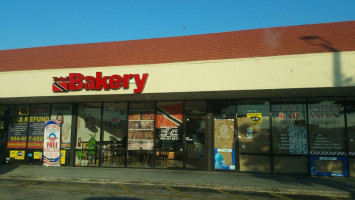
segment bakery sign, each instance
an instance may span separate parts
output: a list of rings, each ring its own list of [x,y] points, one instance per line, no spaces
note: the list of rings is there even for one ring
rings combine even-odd
[[[126,74],[120,75],[116,74],[109,76],[103,76],[102,72],[96,72],[96,76],[85,76],[80,73],[69,73],[69,76],[65,77],[53,77],[52,92],[64,92],[85,90],[88,91],[100,91],[103,89],[107,91],[110,90],[129,89],[130,83],[134,81],[136,88],[132,91],[135,93],[142,93],[146,83],[148,77],[148,73],[138,74]]]

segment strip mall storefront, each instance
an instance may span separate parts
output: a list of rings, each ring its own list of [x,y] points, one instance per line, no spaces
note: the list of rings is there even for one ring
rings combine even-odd
[[[157,63],[139,62],[134,64],[120,63],[94,65],[90,60],[90,52],[76,63],[59,53],[69,51],[73,54],[85,51],[74,45],[74,50],[63,50],[65,46],[0,51],[0,61],[9,64],[0,71],[0,122],[1,162],[11,164],[42,164],[44,135],[43,131],[45,120],[58,120],[61,125],[61,165],[91,167],[114,167],[183,169],[216,171],[345,176],[355,176],[355,68],[355,46],[338,42],[337,38],[351,30],[355,22],[348,22],[342,30],[343,23],[316,25],[294,27],[259,30],[260,34],[266,34],[300,30],[299,36],[304,36],[309,32],[339,26],[338,36],[331,37],[326,34],[311,38],[297,37],[301,46],[294,44],[293,49],[299,48],[302,52],[287,52],[282,55],[271,53],[279,48],[286,51],[289,47],[279,47],[263,42],[269,49],[266,55],[211,58],[217,53],[224,55],[229,43],[215,49],[190,54],[196,59],[191,62],[190,57],[176,53],[170,57],[164,52],[157,52]],[[219,42],[231,33],[222,33],[222,35],[192,36],[141,41],[154,44],[164,51],[163,44],[172,42],[202,44],[212,41]],[[36,64],[16,57],[37,55],[36,51],[52,52],[45,55],[55,56],[49,60],[42,59]],[[103,43],[82,45],[90,49],[90,45],[103,48],[109,56],[112,50]],[[120,51],[127,51],[126,46],[138,47],[133,41],[126,44],[118,42]],[[330,52],[325,46],[324,40],[330,40],[338,51]],[[286,34],[282,40],[292,41],[292,37]],[[236,36],[230,40],[241,39],[238,32],[233,32]],[[139,55],[144,58],[144,47]],[[42,67],[40,61],[49,63]],[[179,55],[182,60],[174,61]],[[195,39],[210,37],[201,41]],[[208,58],[197,59],[200,55]],[[158,59],[173,59],[166,61]]]

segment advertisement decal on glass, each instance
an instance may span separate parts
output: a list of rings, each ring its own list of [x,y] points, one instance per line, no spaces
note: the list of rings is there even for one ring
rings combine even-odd
[[[26,148],[27,135],[27,131],[28,117],[24,117],[20,116],[19,117],[15,117],[11,118],[9,125],[8,135],[7,148],[11,148],[24,149]]]
[[[49,120],[49,116],[37,116],[35,117],[30,117],[29,127],[28,136],[28,149],[42,149],[43,147],[44,135],[43,137],[44,126],[45,122]]]
[[[262,113],[247,113],[247,118],[251,119],[253,124],[262,123]]]

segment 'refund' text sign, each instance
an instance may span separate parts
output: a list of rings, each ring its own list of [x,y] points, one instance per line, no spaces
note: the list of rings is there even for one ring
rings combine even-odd
[[[116,74],[109,76],[103,76],[102,72],[96,72],[96,76],[85,76],[80,73],[69,73],[69,76],[65,77],[53,77],[52,92],[60,92],[79,91],[84,89],[88,91],[100,91],[103,89],[107,91],[110,90],[129,89],[131,80],[134,80],[136,88],[132,91],[135,93],[142,93],[146,83],[148,77],[148,73],[138,74],[126,74],[120,75]]]

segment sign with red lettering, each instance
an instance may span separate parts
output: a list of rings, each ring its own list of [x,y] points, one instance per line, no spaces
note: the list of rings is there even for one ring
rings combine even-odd
[[[43,165],[46,166],[60,166],[60,131],[61,129],[59,121],[51,120],[50,120],[46,122],[44,129],[44,138],[43,159]]]
[[[99,91],[103,89],[107,91],[110,90],[117,90],[122,88],[125,89],[129,89],[131,80],[134,80],[136,87],[134,90],[134,93],[141,93],[144,89],[148,76],[148,73],[141,74],[127,74],[119,75],[115,74],[110,76],[103,76],[101,72],[96,72],[96,76],[85,76],[80,73],[69,73],[69,76],[65,77],[53,77],[52,92],[60,92],[79,91],[84,89],[88,91],[90,90]]]

